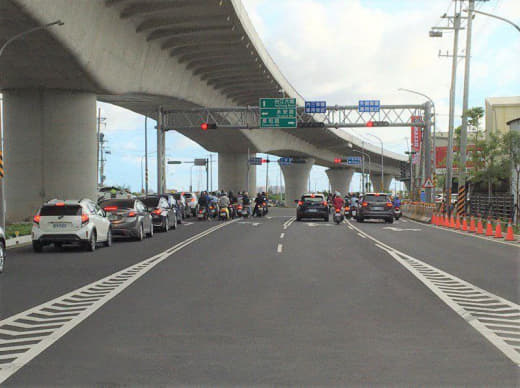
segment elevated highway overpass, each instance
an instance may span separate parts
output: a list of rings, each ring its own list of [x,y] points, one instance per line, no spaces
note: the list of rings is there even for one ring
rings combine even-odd
[[[296,99],[300,107],[305,102],[282,74],[264,47],[239,0],[0,0],[0,39],[4,41],[21,32],[60,19],[65,25],[34,32],[11,44],[0,58],[0,88],[4,96],[5,149],[7,216],[11,221],[30,217],[43,201],[55,197],[95,197],[97,184],[96,161],[96,100],[109,102],[158,119],[158,189],[164,189],[164,157],[165,117],[163,112],[201,107],[230,107],[256,105],[260,97],[278,97],[282,94]],[[288,195],[298,195],[304,186],[313,163],[330,167],[329,177],[337,189],[347,187],[352,170],[334,170],[334,157],[350,155],[349,149],[363,149],[371,155],[370,171],[379,171],[378,149],[338,129],[308,128],[295,130],[222,130],[212,133],[179,130],[208,149],[219,153],[219,186],[236,190],[244,189],[247,152],[269,152],[277,155],[306,157],[308,164],[283,168]],[[385,150],[385,172],[390,176],[397,175],[398,164],[404,157]],[[256,177],[253,168],[249,176],[249,186],[253,188]]]

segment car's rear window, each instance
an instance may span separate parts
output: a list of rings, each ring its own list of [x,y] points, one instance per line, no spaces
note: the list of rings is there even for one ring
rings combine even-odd
[[[189,199],[192,198],[192,194],[190,193],[186,193],[184,194],[185,198]]]
[[[380,196],[374,195],[366,195],[365,200],[365,201],[370,202],[388,202],[389,200],[387,196],[385,195],[378,195]]]
[[[133,209],[134,207],[134,200],[119,199],[111,199],[109,200],[103,201],[99,204],[102,208],[110,206],[115,206],[119,208]]]
[[[323,200],[325,199],[321,196],[304,196],[302,197],[303,201],[308,202],[315,202],[317,203],[325,201]]]
[[[175,197],[174,198],[178,200],[182,199],[181,198],[181,194],[177,193],[172,195]]]
[[[61,206],[50,205],[46,206],[43,206],[40,211],[40,216],[80,216],[82,213],[82,207],[78,205],[71,205]]]
[[[159,199],[157,198],[152,197],[150,198],[142,198],[141,200],[147,208],[155,207],[158,205]]]

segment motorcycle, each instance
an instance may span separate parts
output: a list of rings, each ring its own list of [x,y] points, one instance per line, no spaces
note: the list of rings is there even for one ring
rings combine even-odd
[[[250,206],[248,205],[243,205],[242,207],[241,205],[240,215],[244,218],[248,218],[250,214],[251,210]]]
[[[343,215],[340,208],[336,208],[334,213],[333,220],[336,224],[340,224],[343,220]]]
[[[230,218],[229,208],[223,207],[222,207],[219,212],[219,220],[223,220],[226,221]]]
[[[401,212],[400,207],[394,207],[394,217],[397,221],[401,216],[402,215]]]
[[[197,219],[200,220],[207,220],[208,218],[207,208],[203,207],[199,209],[197,213]]]
[[[344,212],[346,219],[350,220],[351,218],[351,208],[349,206],[345,206],[344,211]]]
[[[216,219],[218,215],[218,210],[216,205],[210,205],[209,208],[209,212],[208,216],[209,218]]]
[[[266,202],[263,202],[262,205],[262,210],[261,208],[262,214],[262,216],[265,216],[268,212],[268,207]]]

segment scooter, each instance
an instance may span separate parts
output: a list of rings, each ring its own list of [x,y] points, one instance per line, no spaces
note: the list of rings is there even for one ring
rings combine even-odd
[[[197,219],[200,220],[206,220],[208,219],[208,215],[207,210],[205,207],[200,207],[197,213]]]
[[[352,209],[348,206],[345,206],[344,210],[344,214],[346,219],[349,220],[351,219],[351,213],[350,209]]]
[[[229,209],[225,207],[222,207],[219,212],[219,220],[222,220],[226,221],[228,220],[230,216],[229,215]]]
[[[333,220],[337,225],[341,223],[343,220],[343,215],[340,208],[336,208],[334,213]]]
[[[268,207],[266,202],[263,202],[262,205],[262,210],[261,208],[262,216],[265,216],[268,212]]]
[[[241,208],[240,213],[243,218],[248,218],[250,214],[251,210],[250,206],[248,205],[243,205]]]
[[[216,205],[210,205],[209,208],[209,218],[216,219],[218,216],[218,210]]]
[[[401,212],[400,207],[394,207],[394,217],[397,221],[401,216],[402,215]]]

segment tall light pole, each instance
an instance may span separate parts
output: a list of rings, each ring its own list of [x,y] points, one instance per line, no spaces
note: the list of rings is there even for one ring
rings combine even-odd
[[[499,16],[484,12],[476,10],[473,9],[471,12],[484,15],[489,17],[504,21],[505,22],[511,25],[515,28],[520,32],[520,28],[518,25],[507,19]],[[469,12],[469,10],[467,9],[462,10],[465,12]]]
[[[17,34],[8,39],[0,48],[0,57],[1,57],[5,49],[14,41],[22,38],[31,33],[41,30],[47,29],[55,25],[61,26],[65,24],[60,20],[55,21],[42,26],[35,27]],[[4,189],[4,178],[0,178],[0,225],[5,231],[5,217],[6,209]],[[3,142],[4,138],[3,123],[3,100],[2,103],[2,114],[0,114],[0,123],[1,127],[0,142],[0,158],[4,159],[3,158],[4,152]]]
[[[368,158],[369,162],[369,166],[368,168],[370,172],[371,159],[370,161],[370,155],[366,153],[359,150],[351,149],[350,151],[358,153],[362,155],[363,155],[362,160],[362,178],[363,176],[362,183],[362,191],[364,195],[366,189],[365,186],[366,186],[365,181],[365,169],[364,162],[365,156]]]
[[[417,91],[409,89],[404,88],[400,88],[397,90],[413,93],[421,96],[425,98],[432,104],[432,108],[433,112],[432,114],[433,118],[433,142],[432,140],[433,150],[432,162],[434,170],[436,167],[436,113],[435,104],[433,100],[428,96],[427,95]]]
[[[380,142],[381,146],[381,192],[384,192],[384,157],[383,153],[384,151],[384,147],[383,140],[379,137],[373,134],[368,133],[367,135],[375,138]]]

